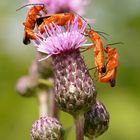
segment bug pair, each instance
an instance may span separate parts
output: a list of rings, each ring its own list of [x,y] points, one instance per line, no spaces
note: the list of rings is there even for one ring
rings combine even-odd
[[[114,87],[116,82],[116,76],[118,64],[118,55],[116,49],[117,48],[112,48],[107,45],[104,49],[104,46],[101,37],[100,39],[100,35],[97,32],[92,29],[85,31],[87,35],[92,42],[93,44],[87,47],[84,51],[85,51],[92,48],[94,49],[95,66],[97,68],[98,74],[98,81],[105,83],[110,83],[111,87]],[[118,44],[120,43],[116,43],[114,44]]]

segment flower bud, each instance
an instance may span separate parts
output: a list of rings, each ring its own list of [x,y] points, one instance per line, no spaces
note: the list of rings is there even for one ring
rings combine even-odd
[[[92,106],[91,110],[89,110],[86,114],[85,112],[84,118],[85,116],[84,131],[84,135],[92,139],[93,138],[97,137],[104,133],[108,128],[109,122],[109,114],[106,109],[104,105],[101,102],[97,101],[96,100],[96,104]]]
[[[63,130],[62,126],[59,122],[59,121],[54,118],[48,117],[41,117],[39,120],[35,121],[35,122],[32,126],[31,134],[32,140],[62,140],[63,138]]]
[[[16,87],[16,89],[17,93],[23,96],[32,96],[34,94],[36,87],[38,84],[37,79],[36,81],[36,77],[26,76],[21,77],[17,82]]]

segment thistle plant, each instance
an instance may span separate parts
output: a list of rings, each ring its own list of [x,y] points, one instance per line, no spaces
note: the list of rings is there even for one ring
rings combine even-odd
[[[38,60],[41,54],[40,52],[36,52],[35,55],[35,57],[31,66],[31,68],[28,75],[22,77],[17,81],[16,88],[17,93],[18,93],[23,96],[34,96],[36,91],[38,88],[41,89],[40,95],[39,100],[42,99],[42,96],[45,98],[44,93],[44,87],[42,92],[42,86],[40,88],[40,81],[42,84],[41,85],[48,83],[46,84],[50,83],[44,80],[48,79],[48,77],[53,77],[52,74],[52,67],[50,61],[46,60],[48,61],[46,62],[50,64],[45,64],[45,61],[41,62],[38,62]],[[33,0],[29,0],[28,4],[41,4],[45,7],[48,14],[52,14],[66,12],[75,12],[80,14],[84,13],[84,8],[88,5],[89,1],[90,0],[77,0],[73,1],[69,0]],[[52,108],[55,108],[56,111],[58,109],[56,109],[55,101],[53,101],[53,99],[54,95],[51,94],[52,97],[49,98],[51,98],[51,99],[54,104],[51,104]],[[41,12],[42,16],[47,13],[43,13],[43,11]],[[46,95],[46,101],[49,97],[47,97]],[[53,114],[58,114],[55,112],[53,112]],[[30,21],[32,20],[31,18]],[[41,95],[42,94],[43,92],[43,95]],[[50,110],[52,110],[51,108]],[[44,103],[44,100],[43,101]]]
[[[36,36],[37,40],[33,42],[35,46],[36,46],[38,51],[48,54],[46,58],[43,59],[46,59],[50,57],[51,56],[52,57],[55,77],[55,86],[56,102],[57,102],[60,109],[71,114],[75,118],[76,122],[76,124],[81,127],[76,128],[82,131],[83,131],[83,125],[79,123],[79,119],[81,119],[84,112],[88,111],[93,104],[95,103],[96,97],[96,91],[94,83],[88,72],[88,71],[80,54],[80,48],[86,41],[86,39],[84,35],[83,36],[87,23],[83,21],[83,25],[79,30],[78,23],[78,15],[70,26],[70,24],[69,23],[67,28],[61,27],[63,26],[58,26],[53,23],[50,27],[50,29],[47,25],[43,28],[45,29],[45,33],[43,34],[38,33]],[[83,140],[82,132],[80,132],[77,137],[77,140],[79,139]]]
[[[35,46],[37,46],[38,51],[49,54],[46,58],[52,56],[54,67],[55,78],[55,82],[56,100],[60,108],[61,109],[75,116],[78,114],[82,113],[89,109],[95,102],[96,94],[95,86],[86,68],[83,60],[81,56],[80,57],[80,52],[79,50],[82,45],[86,42],[86,38],[83,34],[85,29],[88,23],[84,23],[81,29],[78,28],[78,17],[76,17],[72,24],[73,25],[68,24],[68,28],[66,29],[60,26],[53,24],[50,29],[46,24],[45,29],[45,34],[39,34],[41,33],[36,34],[37,40],[38,41],[34,41]]]
[[[33,33],[35,33],[36,40],[32,41],[37,50],[28,75],[23,77],[18,81],[16,86],[17,92],[21,95],[28,96],[37,95],[39,102],[40,117],[32,126],[31,132],[31,136],[32,140],[62,140],[64,132],[62,126],[56,118],[58,118],[58,107],[63,111],[68,113],[72,115],[74,119],[76,127],[76,140],[84,140],[84,135],[90,139],[93,139],[99,136],[103,133],[108,129],[109,121],[109,114],[106,109],[104,105],[100,102],[96,101],[96,97],[97,93],[94,82],[90,75],[82,57],[80,52],[80,48],[85,45],[86,46],[90,45],[86,44],[87,40],[85,33],[88,23],[83,20],[82,27],[78,27],[78,18],[82,18],[77,15],[79,14],[81,15],[85,13],[84,8],[89,2],[89,0],[29,0],[29,4],[43,4],[48,14],[63,13],[68,12],[73,13],[77,13],[74,20],[66,25],[59,26],[52,22],[49,26],[45,25],[44,28],[45,32],[42,34],[37,30],[39,29],[36,25],[36,30],[33,29]],[[42,17],[45,13],[42,10],[40,13]],[[32,15],[36,17],[40,15]],[[29,21],[33,19],[29,17]],[[34,94],[37,92],[39,94]]]

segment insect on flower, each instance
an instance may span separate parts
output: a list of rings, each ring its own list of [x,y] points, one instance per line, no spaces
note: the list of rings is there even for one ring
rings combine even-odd
[[[116,48],[110,48],[109,46],[104,49],[104,50],[107,55],[107,72],[103,77],[99,72],[99,77],[98,77],[100,82],[105,82],[105,83],[109,82],[112,88],[113,87],[114,87],[116,83],[116,76],[118,64],[118,55],[116,51]]]
[[[97,68],[99,74],[100,72],[100,76],[101,75],[105,74],[106,70],[105,61],[104,50],[103,43],[98,33],[91,29],[89,31],[87,30],[85,31],[90,39],[93,43],[93,45],[88,46],[84,51],[88,50],[89,49],[94,48],[95,61],[95,65]]]
[[[44,29],[45,24],[46,25],[47,25],[49,28],[51,24],[52,26],[52,23],[54,23],[59,26],[66,26],[66,28],[69,22],[70,24],[74,21],[75,17],[75,14],[71,13],[61,13],[59,14],[54,14],[50,16],[49,15],[47,16],[41,17],[37,19],[37,23],[40,23],[38,24],[39,26],[39,30],[42,34],[45,30]],[[82,18],[80,17],[78,17],[78,27],[81,28],[83,23],[82,22]]]
[[[25,33],[24,33],[25,35],[24,36],[23,43],[26,45],[30,43],[30,39],[35,39],[35,36],[33,31],[35,27],[36,21],[39,15],[41,17],[44,15],[49,14],[59,13],[60,10],[62,13],[63,9],[65,12],[64,7],[67,9],[66,12],[76,11],[76,12],[78,11],[74,8],[76,8],[75,6],[79,6],[81,5],[79,0],[76,3],[77,5],[74,4],[75,2],[74,3],[70,1],[56,0],[57,1],[51,0],[38,0],[40,1],[33,0],[29,0],[29,4],[25,5],[18,9],[18,10],[22,8],[27,6],[34,5],[32,8],[30,8],[26,18],[25,22],[23,23],[25,27],[24,29]],[[54,23],[56,20],[57,19],[59,19],[60,22],[60,18],[64,18],[62,19],[63,21],[68,19],[69,17],[71,20],[72,16],[67,17],[62,15],[60,15],[56,18],[56,16],[54,16],[52,17],[56,19],[53,19]],[[85,0],[84,3],[85,3],[89,0]],[[81,10],[81,8],[76,7],[79,9]],[[41,14],[44,12],[46,14]],[[72,20],[73,20],[75,16],[74,16]],[[43,26],[42,24],[42,28],[44,28]],[[40,19],[38,21],[42,19],[40,18]],[[53,18],[49,19],[51,20]],[[61,25],[63,24],[62,22]],[[50,17],[49,15],[48,17]],[[53,21],[51,21],[49,21],[51,22]]]
[[[30,39],[35,39],[35,36],[33,30],[34,30],[37,18],[40,14],[40,12],[42,12],[47,13],[44,4],[30,4],[26,5],[18,9],[19,10],[24,7],[26,6],[33,5],[35,5],[29,9],[25,22],[22,24],[25,26],[24,31],[25,33],[24,34],[23,43],[26,45],[30,43]]]
[[[84,51],[85,51],[91,48],[94,48],[95,60],[95,64],[97,68],[98,72],[98,80],[101,82],[107,83],[109,82],[112,88],[113,87],[114,87],[116,83],[116,76],[118,64],[118,55],[116,51],[116,48],[110,48],[109,46],[105,48],[104,49],[102,41],[98,33],[91,29],[91,30],[87,31],[89,30],[84,31],[88,34],[88,36],[91,40],[93,43],[93,44],[87,47]],[[105,58],[105,53],[107,56],[107,58]],[[116,44],[121,44],[119,43],[113,43]],[[107,62],[107,67],[106,64],[106,60]]]

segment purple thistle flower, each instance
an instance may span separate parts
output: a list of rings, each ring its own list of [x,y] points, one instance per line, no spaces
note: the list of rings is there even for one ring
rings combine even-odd
[[[34,45],[37,46],[37,50],[43,53],[49,54],[48,55],[48,57],[53,55],[57,55],[63,53],[69,52],[77,50],[86,42],[86,37],[82,34],[84,34],[84,31],[88,23],[84,22],[82,27],[83,28],[79,29],[78,24],[78,17],[76,17],[73,22],[72,25],[68,24],[68,28],[67,29],[61,26],[58,26],[54,24],[51,25],[50,28],[46,25],[44,28],[45,28],[45,33],[43,35],[39,33],[37,34],[36,35],[37,41],[33,41]],[[38,43],[39,41],[39,45]]]
[[[73,11],[81,15],[85,13],[85,7],[89,4],[90,0],[29,0],[29,3],[38,4],[44,4],[45,7],[49,14],[59,13],[68,12],[73,12]]]
[[[86,111],[95,103],[96,97],[96,91],[95,86],[91,77],[90,76],[82,58],[81,58],[79,49],[86,41],[86,37],[83,35],[86,27],[87,23],[83,22],[83,24],[82,28],[78,28],[78,17],[76,17],[71,25],[69,22],[67,26],[58,26],[53,23],[50,27],[46,26],[45,27],[45,33],[43,34],[39,33],[35,35],[37,39],[34,43],[37,47],[38,51],[48,54],[47,58],[51,56],[52,56],[55,78],[55,93],[56,93],[55,97],[60,109],[69,113],[73,115],[74,117],[80,114],[82,114]]]

